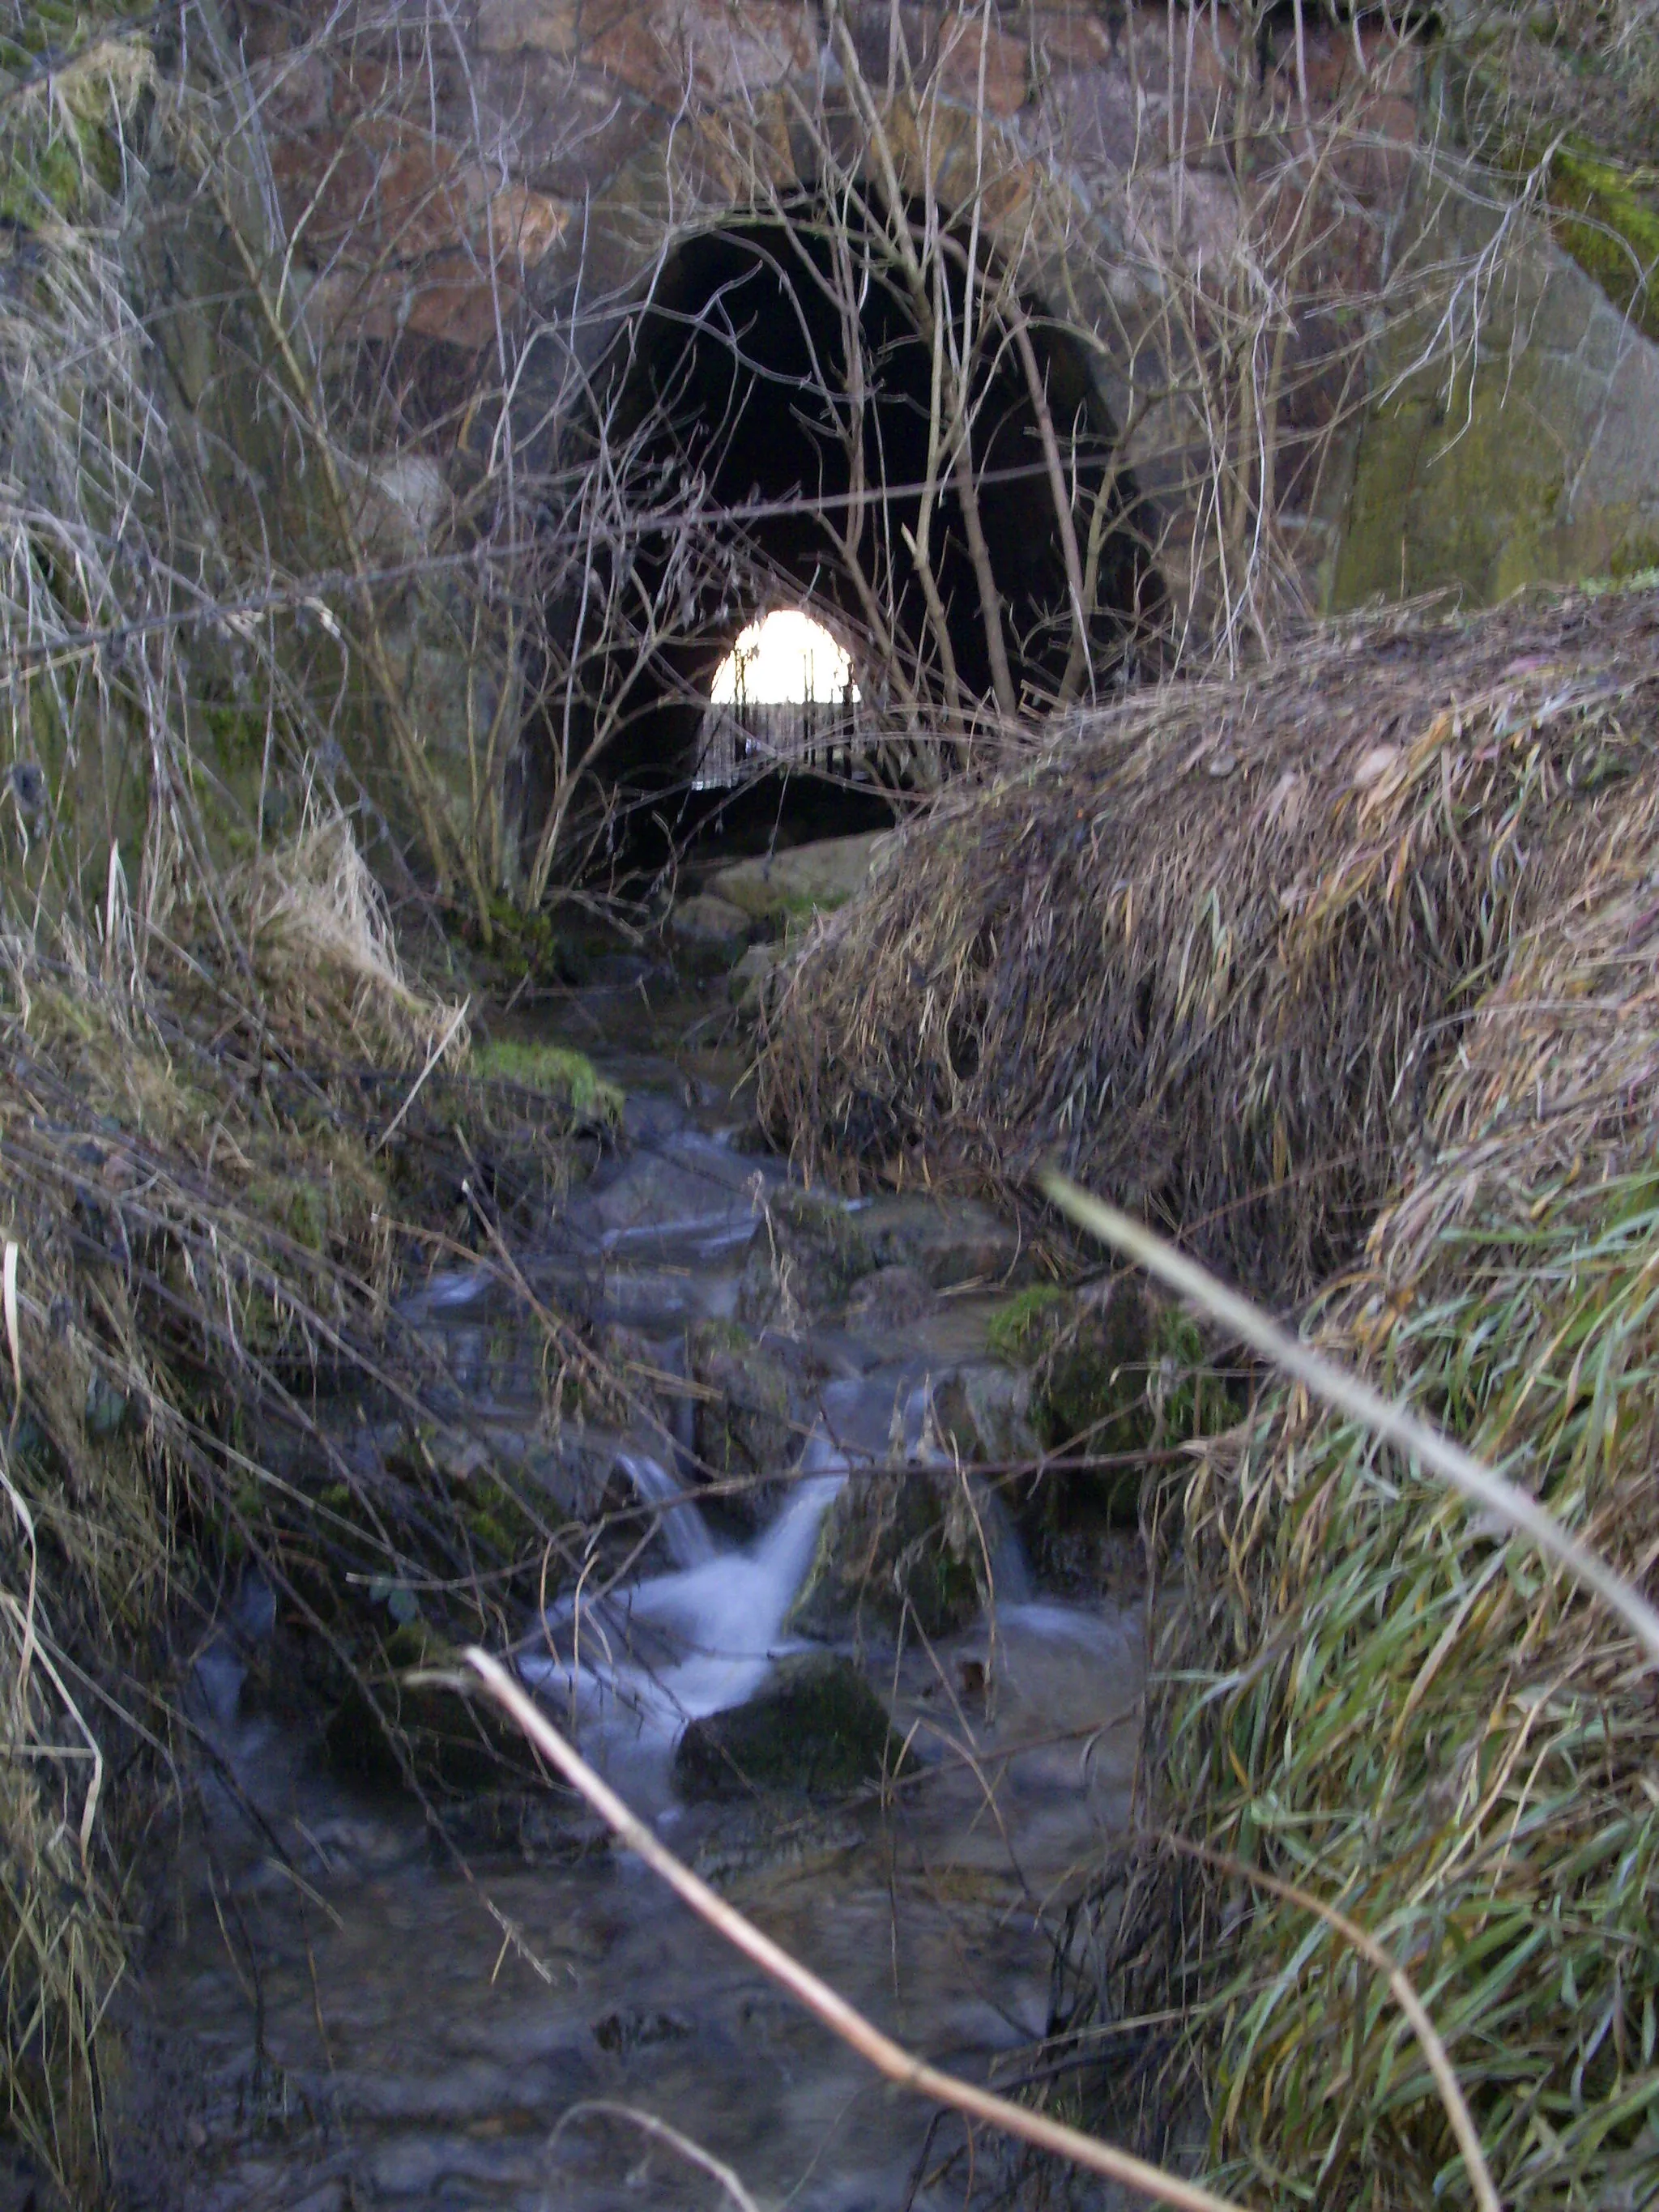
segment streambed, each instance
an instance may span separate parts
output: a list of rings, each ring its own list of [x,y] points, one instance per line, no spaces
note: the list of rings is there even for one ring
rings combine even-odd
[[[834,2212],[992,2203],[1006,2180],[1000,2149],[894,2092],[697,1923],[592,1822],[552,1803],[504,1849],[468,1845],[465,1869],[439,1851],[411,1802],[349,1786],[324,1768],[311,1741],[243,1699],[234,1638],[198,1662],[198,1698],[225,1779],[210,1788],[208,1830],[186,1848],[129,2034],[139,2116],[123,2185],[127,2202],[205,2208],[573,2208],[715,2203],[720,2188],[622,2110],[653,2114],[732,2166],[759,2204]],[[939,1454],[930,1410],[939,1378],[979,1363],[1018,1248],[977,1208],[876,1200],[873,1224],[926,1260],[935,1293],[907,1307],[790,1305],[781,1320],[813,1380],[799,1465],[748,1522],[684,1500],[694,1399],[685,1397],[682,1439],[619,1436],[615,1464],[663,1517],[633,1577],[595,1608],[555,1604],[515,1647],[520,1672],[675,1850],[887,2031],[940,2064],[1008,2084],[1048,2023],[1054,1940],[1066,1910],[1127,1819],[1144,1644],[1138,1595],[1071,1603],[1036,1589],[1011,1528],[994,1525],[984,1540],[993,1606],[955,1632],[896,1640],[866,1621],[842,1637],[911,1747],[902,1778],[884,1794],[785,1808],[682,1802],[672,1763],[684,1724],[743,1701],[803,1642],[787,1621],[848,1471]],[[620,963],[608,980],[572,996],[549,1026],[625,1091],[623,1140],[544,1237],[514,1256],[537,1295],[580,1296],[665,1376],[685,1373],[688,1329],[714,1320],[743,1330],[744,1271],[786,1174],[758,1150],[741,1102],[739,1057],[703,1048],[662,976]],[[500,1451],[534,1427],[534,1352],[497,1277],[463,1268],[434,1276],[407,1310],[445,1351],[471,1429]],[[269,1598],[252,1583],[239,1600],[242,1645],[263,1633]]]

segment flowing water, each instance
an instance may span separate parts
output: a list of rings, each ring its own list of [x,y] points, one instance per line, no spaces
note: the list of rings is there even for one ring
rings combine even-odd
[[[128,2202],[204,2208],[560,2208],[560,2212],[718,2203],[721,2190],[636,2116],[666,2123],[732,2168],[759,2205],[835,2212],[988,2204],[1006,2177],[999,2148],[891,2089],[678,1905],[640,1865],[562,1807],[459,1867],[404,1800],[356,1793],[326,1773],[308,1742],[242,1701],[243,1653],[271,1632],[270,1594],[251,1582],[197,1673],[203,1720],[222,1763],[205,1837],[185,1851],[129,2034],[145,2148],[125,2179]],[[1065,1911],[1127,1818],[1143,1633],[1134,1604],[1070,1605],[1031,1591],[1012,1535],[994,1533],[992,1614],[957,1636],[897,1650],[866,1638],[858,1653],[912,1744],[912,1765],[886,1801],[778,1815],[676,1801],[672,1753],[685,1723],[748,1698],[792,1643],[787,1624],[830,1505],[851,1467],[929,1452],[929,1389],[960,1361],[980,1358],[997,1290],[967,1286],[902,1326],[805,1318],[817,1381],[804,1455],[765,1524],[747,1534],[685,1502],[690,1432],[618,1437],[614,1463],[641,1501],[663,1507],[659,1535],[634,1581],[596,1606],[562,1604],[525,1626],[519,1670],[676,1850],[886,2030],[935,2061],[977,2078],[1015,2081],[1048,2019],[1054,1936]],[[756,1153],[732,1091],[738,1063],[690,1048],[650,1049],[641,977],[625,973],[563,1008],[558,1027],[627,1090],[624,1141],[519,1264],[538,1291],[580,1295],[599,1318],[626,1328],[663,1374],[684,1374],[688,1326],[735,1313],[740,1272],[781,1165]],[[408,1310],[445,1347],[471,1431],[498,1453],[528,1452],[538,1408],[533,1337],[495,1279],[464,1269],[432,1279]]]

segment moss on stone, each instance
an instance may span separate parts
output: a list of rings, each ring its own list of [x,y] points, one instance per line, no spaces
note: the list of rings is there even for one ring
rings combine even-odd
[[[741,1797],[758,1792],[815,1796],[845,1794],[897,1769],[902,1749],[883,1705],[857,1668],[842,1656],[810,1653],[782,1660],[770,1680],[748,1702],[696,1721],[687,1729],[677,1750],[673,1778],[683,1795],[699,1799]]]
[[[1548,191],[1559,241],[1579,265],[1647,337],[1659,341],[1659,213],[1629,173],[1580,148],[1568,144],[1558,149],[1551,161]]]
[[[616,1124],[622,1112],[623,1095],[617,1087],[599,1075],[585,1055],[573,1049],[539,1041],[500,1038],[475,1044],[471,1055],[471,1073],[479,1080],[507,1084],[559,1100],[577,1119]]]
[[[987,1345],[991,1355],[1017,1367],[1031,1365],[1056,1327],[1068,1305],[1067,1294],[1054,1285],[1036,1285],[1019,1291],[996,1310],[988,1327]]]
[[[895,1631],[908,1611],[929,1638],[951,1633],[975,1620],[985,1599],[979,1582],[980,1541],[959,1479],[952,1469],[888,1468],[855,1474],[842,1488],[825,1517],[811,1569],[789,1617],[791,1632],[833,1639],[856,1634],[866,1621]]]

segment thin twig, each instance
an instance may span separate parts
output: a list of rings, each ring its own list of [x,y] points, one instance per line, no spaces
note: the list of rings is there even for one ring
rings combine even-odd
[[[1162,1237],[1117,1209],[1095,1199],[1056,1173],[1037,1178],[1046,1196],[1069,1218],[1204,1310],[1245,1343],[1302,1383],[1311,1394],[1406,1452],[1462,1495],[1498,1516],[1508,1527],[1531,1536],[1538,1547],[1603,1600],[1634,1632],[1653,1662],[1659,1664],[1659,1614],[1623,1577],[1566,1531],[1547,1509],[1418,1417],[1408,1413],[1285,1330],[1258,1305],[1224,1284]]]

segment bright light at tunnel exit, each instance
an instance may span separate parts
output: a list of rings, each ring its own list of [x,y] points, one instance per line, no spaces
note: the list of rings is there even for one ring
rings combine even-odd
[[[850,656],[822,625],[799,610],[779,609],[745,628],[716,672],[710,696],[713,705],[732,705],[740,698],[750,704],[841,701],[852,684]]]

